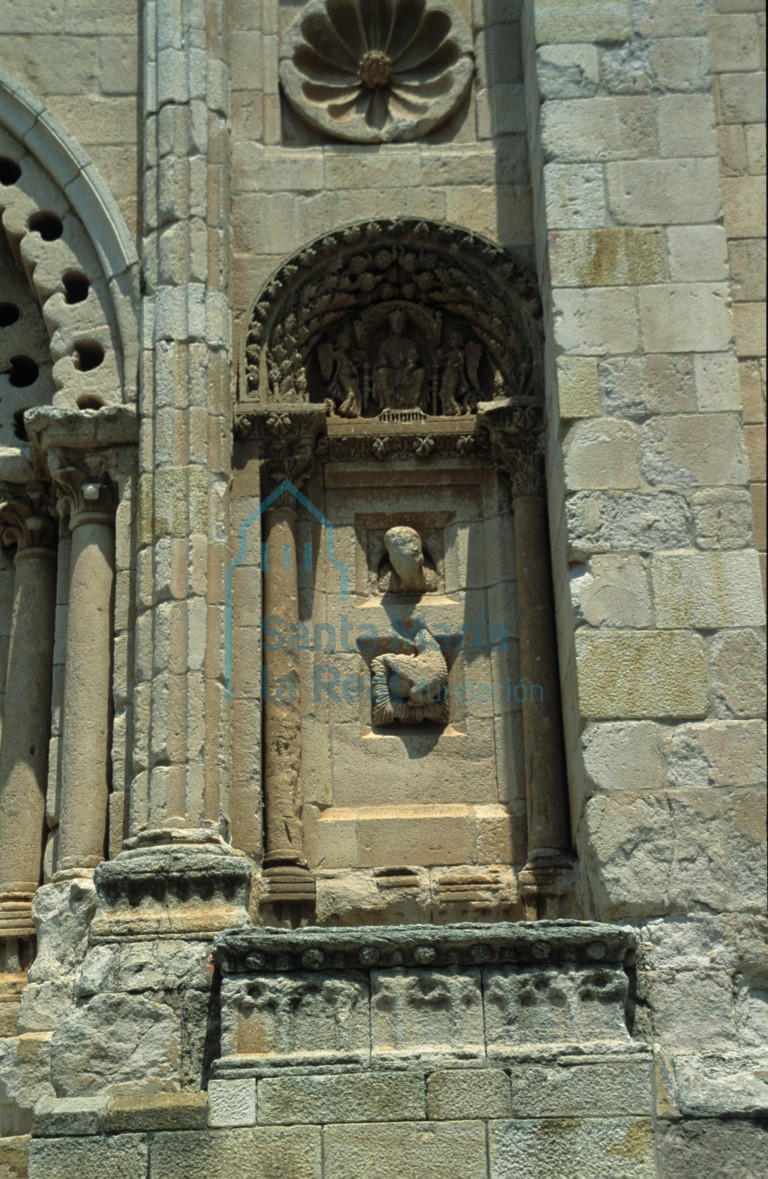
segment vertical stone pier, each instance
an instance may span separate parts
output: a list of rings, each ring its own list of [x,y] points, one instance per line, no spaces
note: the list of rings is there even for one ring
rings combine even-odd
[[[478,427],[479,437],[488,446],[498,469],[510,478],[515,530],[515,558],[519,612],[521,676],[527,690],[523,705],[528,857],[520,879],[529,919],[546,915],[548,898],[562,892],[570,877],[572,868],[566,772],[562,732],[562,718],[544,466],[542,450],[543,424],[540,405],[508,401],[479,406]]]

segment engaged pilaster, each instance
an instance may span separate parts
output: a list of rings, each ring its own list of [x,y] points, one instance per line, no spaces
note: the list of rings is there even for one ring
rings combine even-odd
[[[510,478],[515,529],[515,558],[519,615],[521,678],[527,689],[523,704],[523,734],[525,759],[528,838],[528,859],[520,879],[530,917],[543,916],[547,896],[560,892],[572,866],[558,662],[543,452],[543,415],[539,403],[507,400],[478,406],[478,432],[488,446],[497,468]]]
[[[0,939],[29,939],[35,934],[31,917],[32,899],[41,879],[50,714],[56,590],[56,549],[58,530],[49,508],[49,490],[39,482],[0,492],[0,526],[3,546],[16,546],[12,627],[7,672],[4,721],[0,749]]]

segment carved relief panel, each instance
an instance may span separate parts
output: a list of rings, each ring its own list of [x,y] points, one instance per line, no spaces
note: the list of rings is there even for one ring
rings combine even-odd
[[[506,256],[490,243],[449,226],[399,221],[352,225],[312,244],[284,264],[253,305],[244,352],[237,423],[239,474],[234,487],[262,494],[247,518],[262,521],[262,536],[283,537],[281,559],[272,539],[263,551],[264,601],[270,605],[261,698],[265,719],[264,781],[279,799],[281,820],[269,826],[269,797],[265,798],[268,870],[289,862],[318,882],[327,873],[391,871],[404,866],[433,873],[435,911],[450,910],[451,897],[502,895],[510,904],[510,866],[525,863],[527,842],[523,709],[534,684],[522,683],[513,496],[539,495],[529,471],[540,470],[540,356],[537,295]],[[283,843],[282,831],[301,832],[301,849],[270,850],[270,832]],[[441,889],[441,873],[466,868],[458,888]],[[275,668],[289,684],[292,700],[276,698]],[[271,614],[281,602],[290,607],[290,621]]]

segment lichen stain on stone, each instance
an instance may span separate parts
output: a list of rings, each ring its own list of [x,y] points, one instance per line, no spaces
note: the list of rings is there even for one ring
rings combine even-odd
[[[652,1136],[652,1129],[650,1121],[636,1121],[628,1128],[622,1143],[614,1144],[609,1144],[605,1147],[606,1153],[618,1157],[632,1159],[643,1159],[651,1148]]]
[[[573,1129],[577,1129],[581,1126],[583,1119],[574,1117],[547,1118],[539,1128],[538,1132],[543,1134],[554,1133],[561,1133]]]

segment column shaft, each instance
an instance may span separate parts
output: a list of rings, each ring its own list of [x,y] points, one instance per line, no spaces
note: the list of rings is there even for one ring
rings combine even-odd
[[[111,690],[111,623],[114,568],[114,536],[112,515],[85,510],[73,513],[70,586],[66,639],[61,808],[57,876],[67,876],[95,868],[104,857],[109,787],[108,775]]]
[[[283,642],[269,642],[269,631],[274,628],[282,637],[291,633],[291,627],[298,622],[298,595],[296,557],[296,511],[291,507],[277,507],[267,510],[265,524],[265,549],[267,556],[264,578],[264,620],[277,619],[276,628],[265,627],[263,700],[264,734],[265,867],[293,864],[305,865],[302,849],[300,778],[301,748],[300,681],[298,653]]]
[[[7,673],[4,722],[0,755],[0,904],[0,933],[4,932],[6,907],[26,911],[26,922],[19,912],[19,918],[31,931],[31,901],[40,881],[43,844],[50,716],[56,589],[55,549],[41,546],[19,547],[16,557],[11,639]]]
[[[521,676],[527,689],[523,707],[528,827],[528,861],[570,850],[570,841],[557,652],[546,502],[537,496],[525,495],[514,498],[515,550],[519,615]]]

